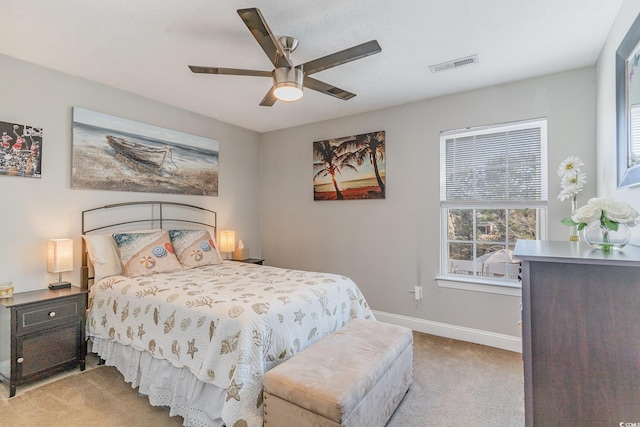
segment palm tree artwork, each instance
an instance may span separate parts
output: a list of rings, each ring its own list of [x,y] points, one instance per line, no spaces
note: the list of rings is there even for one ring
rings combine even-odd
[[[386,174],[385,165],[385,131],[378,131],[370,133],[320,141],[313,142],[314,166],[314,200],[384,199]]]
[[[371,133],[356,136],[353,140],[346,141],[338,147],[338,151],[344,151],[349,153],[348,157],[345,161],[350,162],[354,161],[361,166],[368,159],[374,169],[376,180],[381,191],[383,198],[385,193],[385,184],[381,178],[379,169],[378,162],[384,162],[385,148],[385,131],[379,131]]]
[[[314,180],[319,177],[326,177],[330,176],[336,195],[337,200],[343,200],[343,195],[339,188],[335,175],[341,173],[342,169],[346,168],[357,169],[345,161],[345,155],[337,155],[337,146],[332,145],[330,140],[326,140],[327,141],[314,142],[314,156],[316,160],[314,164],[315,173]]]

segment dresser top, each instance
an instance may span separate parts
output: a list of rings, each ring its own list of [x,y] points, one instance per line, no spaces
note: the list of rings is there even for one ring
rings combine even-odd
[[[540,240],[518,240],[514,250],[514,257],[524,261],[568,262],[575,263],[582,263],[611,265],[640,266],[640,247],[629,245],[620,250],[609,252],[605,252],[591,247],[585,242],[544,241]]]

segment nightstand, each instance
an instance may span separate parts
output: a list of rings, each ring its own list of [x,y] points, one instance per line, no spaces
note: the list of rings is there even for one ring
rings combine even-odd
[[[9,382],[9,398],[16,394],[16,386],[26,382],[35,380],[63,369],[78,366],[84,371],[86,351],[85,338],[85,316],[87,300],[87,291],[74,286],[70,288],[58,290],[41,290],[14,294],[12,298],[0,299],[0,378]]]
[[[238,262],[239,262],[255,264],[259,265],[263,265],[264,259],[252,258],[247,258],[249,259],[239,260],[234,260]]]

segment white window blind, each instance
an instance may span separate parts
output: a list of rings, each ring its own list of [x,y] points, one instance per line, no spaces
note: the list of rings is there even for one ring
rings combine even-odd
[[[547,202],[547,183],[546,158],[546,119],[509,124],[442,132],[441,137],[441,175],[440,198],[443,205],[452,206],[459,204],[476,204],[480,205],[497,202],[504,206],[523,204],[531,206]]]
[[[636,104],[631,106],[630,114],[631,118],[630,123],[630,132],[631,136],[630,141],[628,165],[626,166],[631,167],[640,164],[640,105]]]

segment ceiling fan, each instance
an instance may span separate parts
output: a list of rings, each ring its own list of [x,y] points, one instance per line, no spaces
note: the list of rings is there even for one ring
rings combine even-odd
[[[288,101],[294,101],[300,99],[303,94],[303,86],[310,89],[345,100],[353,98],[355,94],[310,77],[312,74],[381,52],[381,48],[377,41],[373,40],[296,66],[291,62],[290,55],[298,47],[298,40],[293,37],[287,36],[276,39],[258,8],[237,9],[239,15],[276,68],[272,71],[267,71],[198,66],[188,65],[192,72],[197,73],[271,77],[274,85],[260,103],[260,106],[273,106],[277,100]]]

